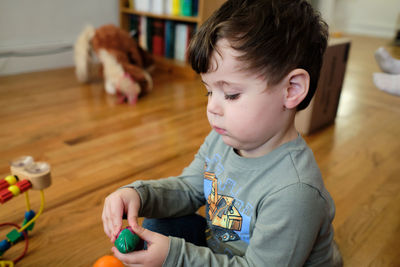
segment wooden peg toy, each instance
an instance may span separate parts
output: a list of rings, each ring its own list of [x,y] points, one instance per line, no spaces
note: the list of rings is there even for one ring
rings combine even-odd
[[[12,161],[10,168],[12,174],[16,176],[20,179],[25,179],[31,182],[33,190],[41,190],[46,188],[50,186],[51,184],[50,165],[45,162],[34,162],[33,158],[29,156],[23,156]]]

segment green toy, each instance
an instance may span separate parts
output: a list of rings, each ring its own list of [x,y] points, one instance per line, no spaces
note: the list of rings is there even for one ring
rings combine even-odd
[[[125,254],[134,251],[137,247],[140,241],[140,239],[138,235],[134,233],[131,227],[126,227],[119,233],[117,238],[114,243],[115,246],[121,253]]]

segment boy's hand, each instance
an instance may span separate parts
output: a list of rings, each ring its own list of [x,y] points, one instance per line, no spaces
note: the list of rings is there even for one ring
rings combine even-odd
[[[117,248],[113,247],[112,250],[115,256],[120,260],[127,266],[135,266],[158,267],[162,266],[168,254],[169,248],[169,239],[168,237],[146,229],[136,224],[133,228],[134,232],[142,239],[147,242],[147,250],[134,251],[130,253],[124,254],[120,253]]]
[[[141,204],[139,195],[135,189],[131,188],[122,188],[124,189],[119,189],[108,196],[105,200],[102,216],[103,225],[106,235],[110,238],[111,242],[114,242],[122,226],[122,218],[124,213],[127,214],[128,223],[133,228],[138,226],[137,219],[139,210]]]

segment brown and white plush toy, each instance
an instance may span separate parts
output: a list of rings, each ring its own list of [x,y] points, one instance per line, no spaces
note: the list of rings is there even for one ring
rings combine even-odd
[[[77,79],[81,82],[90,82],[93,71],[92,69],[93,65],[94,55],[98,57],[101,65],[105,89],[109,94],[116,94],[121,103],[126,101],[130,104],[134,105],[140,96],[152,90],[153,84],[152,79],[148,71],[153,64],[153,60],[150,54],[141,48],[133,38],[125,31],[114,25],[105,25],[97,29],[91,26],[87,26],[79,36],[75,44],[74,53]]]

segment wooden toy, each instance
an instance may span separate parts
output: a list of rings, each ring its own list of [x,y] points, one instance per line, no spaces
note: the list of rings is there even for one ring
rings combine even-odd
[[[21,226],[13,223],[1,223],[0,227],[7,226],[11,226],[15,228],[6,235],[6,239],[0,241],[0,257],[13,245],[17,243],[21,240],[25,240],[25,247],[23,253],[17,258],[11,261],[9,260],[0,260],[0,267],[13,267],[18,261],[22,259],[27,252],[28,244],[28,231],[32,231],[37,218],[42,214],[44,207],[44,189],[51,185],[50,165],[45,162],[34,162],[33,158],[29,156],[24,156],[12,161],[10,168],[12,174],[0,180],[0,203],[2,204],[23,193],[25,194],[26,206],[25,218]],[[41,202],[39,210],[37,214],[31,209],[28,192],[29,189],[39,190],[40,194]]]
[[[45,189],[51,185],[50,166],[45,162],[34,162],[32,157],[26,156],[17,159],[11,162],[11,173],[16,176],[20,179],[26,179],[30,181],[32,185],[32,189],[37,190]]]

